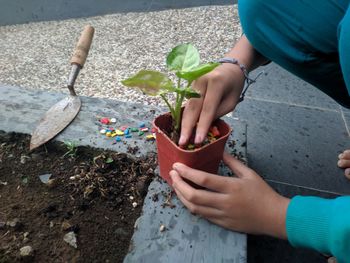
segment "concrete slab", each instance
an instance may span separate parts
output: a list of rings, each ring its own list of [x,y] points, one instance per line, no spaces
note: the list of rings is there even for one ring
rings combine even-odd
[[[248,157],[250,166],[267,179],[304,187],[340,194],[350,194],[350,181],[343,176],[343,171],[337,167],[338,154],[345,149],[349,149],[350,145],[349,137],[341,113],[334,110],[316,109],[257,100],[247,99],[237,107],[234,115],[248,123]]]
[[[164,258],[168,262],[178,262],[179,255],[183,256],[186,262],[212,262],[216,259],[222,259],[222,262],[237,262],[242,263],[246,262],[246,235],[226,230],[197,217],[191,215],[174,196],[172,202],[176,205],[176,209],[160,208],[164,201],[162,194],[170,191],[167,185],[157,178],[151,185],[143,209],[143,215],[138,221],[138,230],[134,236],[133,247],[133,252],[126,258],[126,262],[142,262],[162,262]],[[118,101],[85,97],[81,97],[83,106],[77,117],[55,140],[62,141],[75,141],[79,145],[88,145],[93,147],[109,149],[120,152],[129,152],[128,147],[138,147],[136,156],[144,155],[155,150],[155,143],[145,141],[145,137],[134,136],[129,139],[123,139],[124,143],[113,143],[112,139],[99,134],[99,124],[98,119],[102,117],[116,117],[118,126],[124,125],[137,126],[142,120],[149,128],[152,118],[165,109],[137,104],[132,104]],[[40,118],[49,108],[66,95],[62,94],[26,90],[18,87],[0,85],[0,130],[11,132],[31,133]],[[231,118],[225,118],[235,131],[228,140],[236,140],[235,152],[244,157],[246,156],[246,124]],[[162,222],[168,229],[163,233],[159,233],[159,227]],[[159,200],[155,203],[152,198],[154,194],[159,194]],[[229,171],[222,167],[221,174],[228,175]]]
[[[251,73],[254,79],[261,71],[265,73],[259,77],[256,83],[249,88],[246,94],[246,96],[254,99],[274,102],[292,105],[297,105],[306,107],[326,109],[339,111],[339,107],[336,102],[313,86],[293,75],[288,72],[274,63],[268,65],[260,68]]]

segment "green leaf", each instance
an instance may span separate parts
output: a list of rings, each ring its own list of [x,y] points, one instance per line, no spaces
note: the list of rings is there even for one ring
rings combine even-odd
[[[186,88],[184,91],[185,97],[186,99],[195,98],[200,98],[201,96],[197,91],[189,87],[190,88]]]
[[[189,80],[187,81],[191,82],[204,75],[211,71],[219,65],[219,63],[210,62],[210,63],[203,64],[196,67],[189,71],[180,71],[176,73],[177,76],[184,79]]]
[[[137,87],[143,92],[148,95],[155,96],[160,94],[164,90],[168,90],[169,92],[173,88],[173,84],[171,80],[164,74],[160,72],[151,70],[141,70],[135,75],[127,79],[122,81],[122,84],[129,87]]]
[[[114,160],[110,157],[109,156],[105,162],[107,164],[112,163]]]
[[[166,61],[167,66],[169,70],[180,71],[189,71],[194,68],[198,66],[200,62],[199,52],[197,50],[192,44],[181,44],[172,49],[172,50],[168,55]]]

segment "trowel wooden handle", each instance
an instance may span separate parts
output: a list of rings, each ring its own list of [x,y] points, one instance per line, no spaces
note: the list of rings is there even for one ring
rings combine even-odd
[[[76,46],[72,57],[70,61],[71,64],[75,64],[80,65],[82,68],[85,62],[92,42],[92,40],[94,33],[94,29],[91,25],[86,25],[80,37]]]

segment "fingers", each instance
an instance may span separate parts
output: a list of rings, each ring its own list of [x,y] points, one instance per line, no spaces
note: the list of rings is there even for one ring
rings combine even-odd
[[[199,120],[197,126],[195,140],[195,144],[199,144],[203,142],[208,132],[209,128],[215,117],[221,101],[223,93],[223,89],[222,84],[215,82],[215,78],[211,78],[208,83],[207,91],[204,99],[202,108],[200,114]]]
[[[215,208],[195,204],[187,200],[182,194],[179,190],[175,189],[177,196],[184,205],[189,209],[191,213],[202,216],[206,218],[213,218],[220,217],[222,213],[221,211]]]
[[[193,128],[195,127],[199,117],[202,107],[206,91],[206,79],[202,78],[194,82],[194,89],[195,89],[201,93],[201,97],[199,98],[195,98],[188,100],[188,101],[184,109],[182,117],[181,129],[181,133],[179,141],[179,145],[182,146],[186,145],[192,134]]]
[[[196,189],[191,186],[182,179],[178,173],[174,170],[170,171],[170,175],[173,181],[173,188],[181,193],[182,196],[188,201],[194,204],[212,207],[217,207],[219,202],[220,203],[225,202],[222,194],[200,189]]]
[[[201,109],[203,102],[203,98],[197,98],[193,99],[190,99],[187,103],[184,109],[182,117],[181,128],[181,133],[179,141],[179,145],[182,146],[187,144],[192,134],[193,128],[195,127],[198,120]]]
[[[173,168],[181,177],[185,178],[198,185],[199,186],[203,187],[216,192],[221,193],[225,192],[228,181],[228,180],[233,179],[231,178],[220,176],[213,174],[207,173],[199,170],[193,169],[183,164],[179,163],[174,163]]]
[[[235,158],[226,152],[224,152],[223,156],[223,160],[226,165],[232,170],[235,175],[241,178],[244,176],[245,176],[252,173],[252,170],[246,166],[240,161]]]
[[[338,166],[341,168],[350,168],[350,150],[346,150],[338,156],[339,160],[338,162]]]

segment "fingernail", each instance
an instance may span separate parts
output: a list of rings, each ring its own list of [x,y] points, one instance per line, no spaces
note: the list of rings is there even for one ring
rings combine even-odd
[[[342,166],[343,165],[343,161],[341,160],[339,160],[337,164],[339,165],[337,166]]]
[[[172,177],[175,175],[176,171],[172,170],[169,172],[169,174],[171,178],[172,180],[173,178]]]
[[[196,134],[195,138],[195,142],[193,143],[198,144],[202,143],[203,139],[203,136],[200,134]]]
[[[339,154],[338,157],[339,159],[343,159],[344,155],[343,154]]]
[[[184,145],[186,140],[185,141],[185,136],[181,135],[179,141],[179,145],[181,145],[179,146]]]
[[[350,169],[346,169],[345,171],[345,175],[348,176],[350,176]]]
[[[180,164],[178,163],[174,163],[173,165],[173,169],[175,169],[176,170],[180,168]]]

